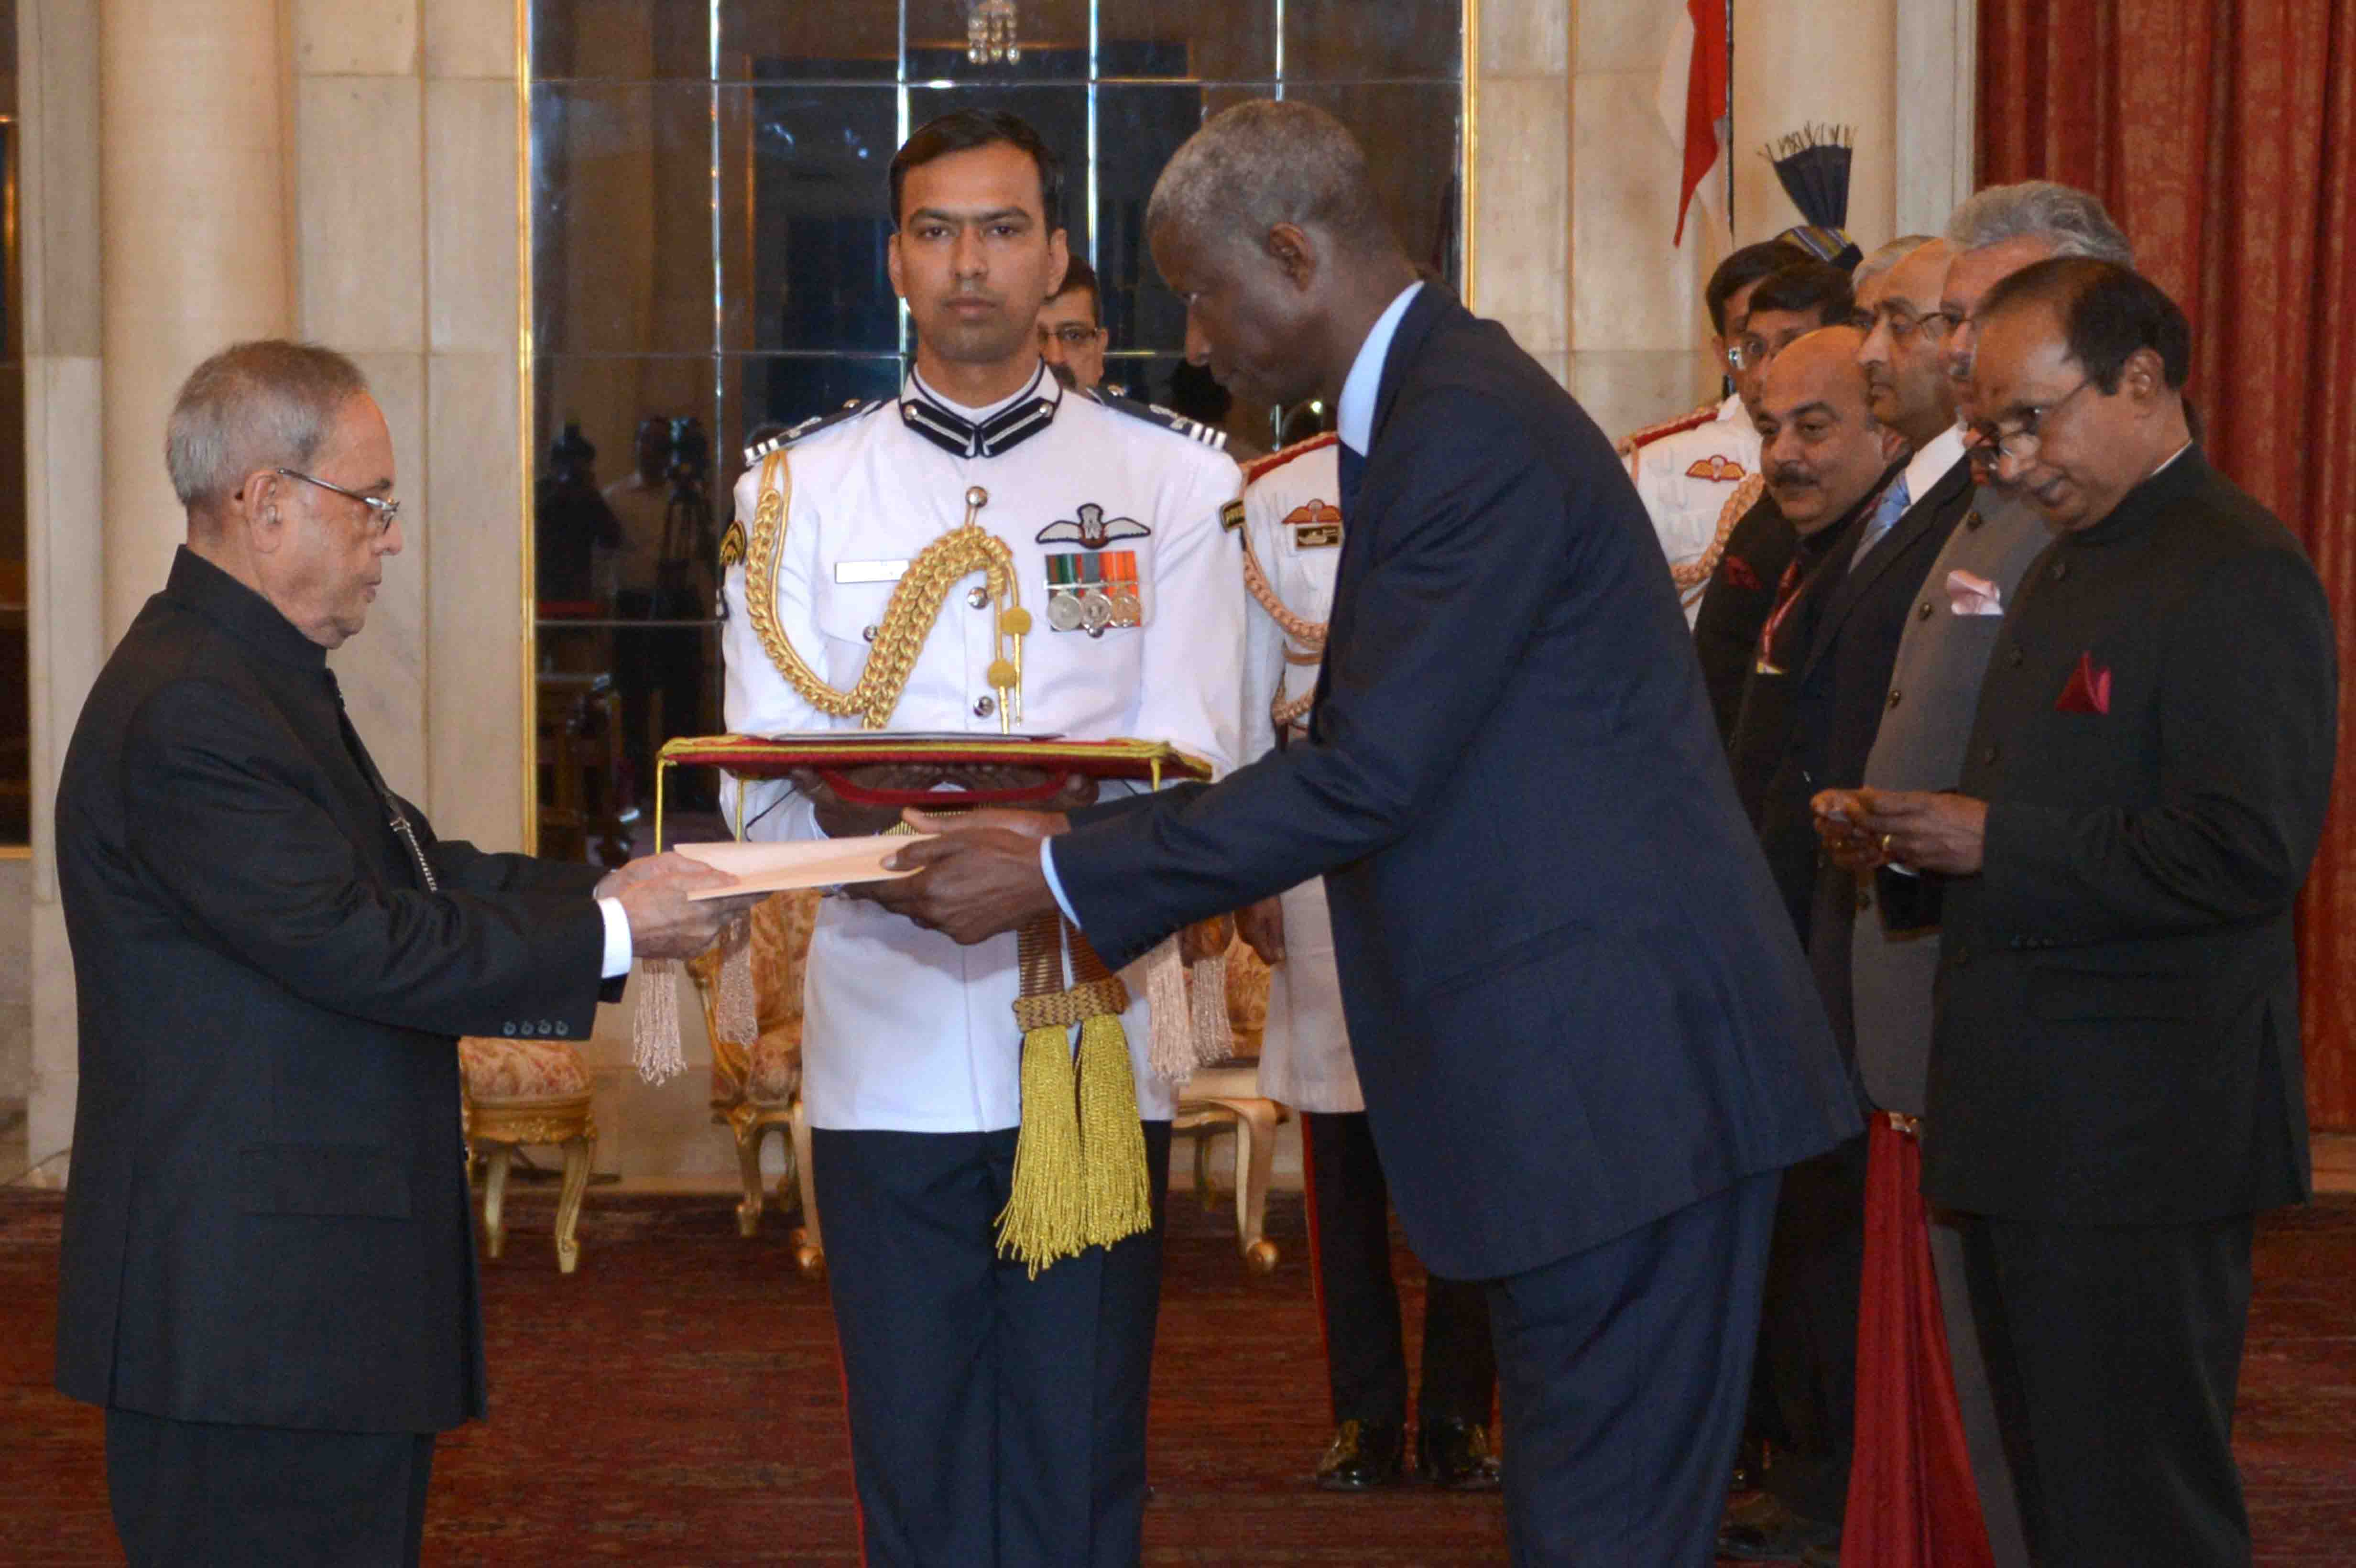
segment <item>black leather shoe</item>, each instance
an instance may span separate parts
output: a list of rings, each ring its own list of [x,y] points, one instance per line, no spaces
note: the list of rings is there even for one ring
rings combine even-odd
[[[1727,1508],[1718,1534],[1716,1551],[1719,1557],[1746,1562],[1798,1563],[1813,1549],[1829,1549],[1837,1555],[1841,1534],[1840,1526],[1810,1520],[1793,1511],[1772,1495],[1762,1493]]]
[[[1500,1466],[1490,1451],[1485,1426],[1457,1418],[1438,1418],[1420,1422],[1418,1441],[1418,1472],[1423,1480],[1446,1488],[1469,1491],[1494,1490],[1502,1485]]]
[[[1403,1425],[1394,1422],[1369,1422],[1352,1419],[1341,1424],[1331,1445],[1317,1463],[1314,1480],[1321,1488],[1335,1491],[1362,1492],[1397,1485],[1402,1477],[1404,1445]]]

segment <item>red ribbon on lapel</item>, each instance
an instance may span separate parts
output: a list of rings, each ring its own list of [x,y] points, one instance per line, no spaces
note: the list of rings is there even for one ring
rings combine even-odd
[[[2093,665],[2091,653],[2082,653],[2080,660],[2055,703],[2056,711],[2107,715],[2109,710],[2112,679],[2112,670]]]

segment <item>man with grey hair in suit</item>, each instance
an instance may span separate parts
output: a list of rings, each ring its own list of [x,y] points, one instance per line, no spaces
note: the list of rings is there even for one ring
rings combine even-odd
[[[1867,790],[1942,790],[1959,776],[1984,672],[2020,578],[2053,536],[2037,511],[2013,487],[1995,482],[1973,453],[1983,480],[1922,583],[1912,617],[1901,639],[1882,715],[1862,778]],[[1882,861],[1879,843],[1847,826],[1856,814],[1856,793],[1835,789],[1816,796],[1817,825],[1835,860],[1857,872],[1857,916],[1850,936],[1850,995],[1857,1064],[1877,1121],[1877,1159],[1911,1153],[1923,1109],[1940,933],[1921,879]],[[1954,249],[1937,313],[1946,331],[1944,363],[1963,426],[1976,418],[1969,398],[1975,336],[1971,318],[1982,297],[2003,278],[2050,256],[2083,256],[2131,264],[2129,243],[2092,194],[2049,181],[1988,187],[1965,201],[1951,218],[1945,237]],[[1934,1214],[1929,1232],[1944,1309],[1950,1361],[1981,1507],[1997,1568],[2027,1568],[2029,1559],[1965,1286],[1959,1232]],[[1859,1365],[1860,1403],[1876,1369]],[[1853,1516],[1851,1531],[1873,1528]]]

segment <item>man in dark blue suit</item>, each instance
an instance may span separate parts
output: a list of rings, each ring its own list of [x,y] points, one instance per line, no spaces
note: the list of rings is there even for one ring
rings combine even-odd
[[[1338,405],[1346,538],[1311,736],[1218,784],[1055,816],[982,812],[900,857],[921,874],[873,891],[887,902],[966,942],[1061,906],[1108,963],[1126,964],[1177,926],[1324,875],[1354,1052],[1394,1202],[1417,1252],[1443,1275],[1488,1281],[1503,1388],[1509,1530],[1517,1563],[1706,1564],[1744,1404],[1769,1223],[1781,1169],[1855,1134],[1859,1121],[1804,960],[1732,790],[1675,592],[1644,510],[1604,436],[1509,336],[1418,279],[1384,223],[1358,145],[1331,116],[1300,102],[1251,102],[1211,120],[1163,171],[1148,215],[1156,264],[1188,305],[1188,355],[1244,398],[1280,404],[1319,395]]]

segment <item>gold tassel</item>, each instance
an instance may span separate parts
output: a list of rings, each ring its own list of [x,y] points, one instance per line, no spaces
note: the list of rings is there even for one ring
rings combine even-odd
[[[999,1254],[1024,1261],[1032,1276],[1061,1258],[1076,1255],[1087,1243],[1081,1125],[1067,1024],[1057,1022],[1032,1028],[1024,1033],[1021,1067],[1021,1121],[1009,1201],[997,1219]]]
[[[1151,1229],[1152,1218],[1144,1145],[1127,1036],[1118,1014],[1098,1014],[1086,1019],[1081,1027],[1078,1086],[1080,1147],[1085,1158],[1086,1193],[1086,1240],[1088,1244],[1109,1246],[1130,1235]]]
[[[659,1084],[685,1072],[678,1000],[678,983],[683,967],[677,959],[648,959],[637,964],[638,992],[633,1027],[633,1060],[641,1076],[647,1083]]]

